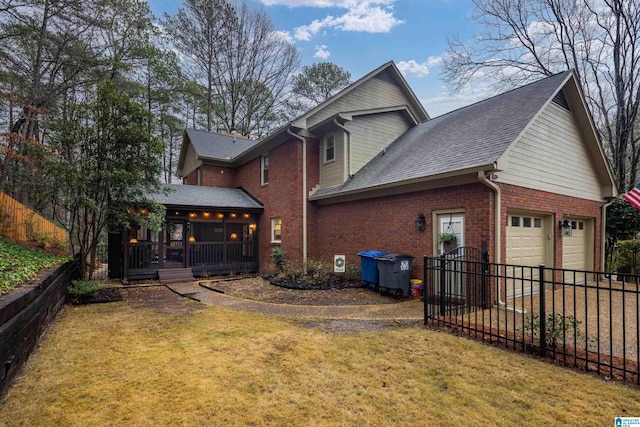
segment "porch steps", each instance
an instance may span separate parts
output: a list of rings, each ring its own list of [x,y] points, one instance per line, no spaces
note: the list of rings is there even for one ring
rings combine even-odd
[[[193,272],[191,268],[176,268],[174,269],[162,269],[158,270],[158,274],[161,284],[171,284],[189,282],[193,282],[194,280]]]

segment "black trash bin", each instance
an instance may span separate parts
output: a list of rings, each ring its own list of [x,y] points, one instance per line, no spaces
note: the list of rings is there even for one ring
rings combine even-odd
[[[396,298],[407,297],[410,293],[410,274],[413,257],[409,255],[391,254],[376,257],[379,275],[379,290],[381,294],[388,293],[393,294]]]
[[[357,254],[361,257],[361,277],[363,284],[372,288],[377,288],[379,280],[379,276],[376,258],[380,256],[387,255],[388,252],[374,250],[365,251]]]

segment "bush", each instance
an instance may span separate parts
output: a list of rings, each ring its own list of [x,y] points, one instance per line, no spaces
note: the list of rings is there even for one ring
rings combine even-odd
[[[95,280],[74,280],[68,287],[68,292],[71,297],[71,302],[76,303],[82,303],[95,296],[96,292],[99,290],[100,286],[99,282]]]
[[[285,261],[285,252],[282,248],[278,247],[276,247],[272,249],[271,258],[272,261],[280,271],[281,267],[282,269],[283,264]]]
[[[620,273],[638,274],[640,270],[640,240],[625,240],[617,242],[617,243],[613,261],[613,265],[616,271]]]

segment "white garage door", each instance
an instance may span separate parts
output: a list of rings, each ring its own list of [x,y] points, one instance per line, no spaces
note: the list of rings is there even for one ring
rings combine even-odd
[[[571,236],[563,236],[563,269],[584,270],[588,267],[586,266],[587,258],[586,254],[587,248],[587,233],[585,221],[577,220],[571,220],[572,227]]]
[[[506,237],[506,263],[518,266],[529,266],[536,267],[541,264],[545,264],[546,256],[545,222],[541,216],[522,214],[509,214],[507,218]],[[505,275],[518,279],[506,281],[506,293],[508,298],[529,294],[538,291],[538,269],[509,267]]]
[[[572,225],[571,236],[562,236],[562,245],[563,249],[562,262],[563,268],[576,271],[565,271],[563,280],[567,283],[585,283],[587,279],[588,275],[581,271],[588,270],[593,270],[593,222],[590,220],[576,219],[569,219]]]

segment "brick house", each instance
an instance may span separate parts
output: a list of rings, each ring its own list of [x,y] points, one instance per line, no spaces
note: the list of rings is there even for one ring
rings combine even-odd
[[[528,265],[544,265],[577,269],[600,269],[602,259],[604,202],[618,194],[578,83],[572,71],[560,73],[432,119],[430,118],[392,61],[373,71],[334,96],[260,141],[186,129],[177,170],[186,187],[197,186],[232,189],[247,195],[258,204],[228,208],[250,210],[257,244],[256,268],[265,273],[273,268],[270,258],[273,247],[284,248],[288,260],[302,263],[306,260],[332,260],[335,254],[345,254],[349,263],[359,263],[357,252],[374,249],[415,256],[411,275],[422,277],[422,256],[437,254],[446,249],[437,236],[453,233],[456,246],[488,247],[492,261]],[[226,200],[207,200],[208,211]],[[187,210],[198,208],[194,200]],[[571,232],[563,236],[561,225]]]

